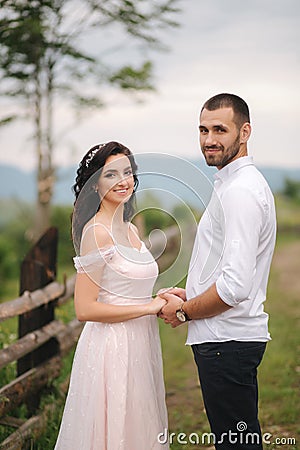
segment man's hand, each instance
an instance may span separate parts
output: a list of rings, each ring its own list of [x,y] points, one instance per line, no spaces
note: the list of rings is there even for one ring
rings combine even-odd
[[[167,293],[172,294],[173,294],[179,297],[184,301],[186,301],[186,293],[185,289],[177,287],[171,287],[167,288],[164,288],[159,290],[157,294],[157,295],[162,296],[161,294]]]
[[[181,306],[184,302],[182,298],[177,295],[173,294],[170,293],[170,290],[164,292],[159,294],[159,296],[166,300],[167,304],[162,308],[159,314],[159,317],[163,319],[165,323],[169,324],[174,328],[182,324],[184,322],[180,322],[176,316],[176,310],[180,309]],[[181,289],[179,288],[172,288],[172,291],[176,289]]]

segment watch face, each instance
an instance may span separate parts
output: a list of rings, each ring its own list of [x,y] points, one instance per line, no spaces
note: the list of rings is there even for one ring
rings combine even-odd
[[[180,311],[176,311],[176,317],[177,317],[179,321],[184,322],[186,321],[186,317],[184,313],[183,312],[179,310]]]

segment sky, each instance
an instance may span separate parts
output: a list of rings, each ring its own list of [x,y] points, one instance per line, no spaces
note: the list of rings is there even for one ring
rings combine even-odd
[[[211,96],[221,92],[235,93],[245,99],[249,106],[253,131],[249,143],[249,153],[254,156],[257,165],[300,168],[299,130],[300,102],[299,84],[300,74],[300,54],[299,50],[300,34],[300,0],[252,0],[244,3],[239,0],[182,0],[179,4],[182,10],[176,17],[181,26],[162,35],[163,42],[169,46],[169,52],[151,53],[155,66],[154,71],[155,93],[145,94],[142,102],[119,92],[108,90],[104,94],[109,103],[104,109],[86,115],[80,123],[73,124],[73,114],[63,100],[57,106],[55,118],[58,132],[62,135],[56,148],[54,160],[57,165],[75,165],[92,145],[111,140],[121,141],[135,153],[159,152],[195,159],[201,157],[198,140],[198,117],[201,106]],[[27,170],[36,167],[33,146],[29,139],[30,129],[24,122],[0,129],[0,163],[13,164]],[[100,41],[94,38],[82,43],[96,52]],[[132,49],[124,47],[121,53],[122,57],[132,60],[133,56]],[[118,42],[118,31],[106,37]],[[6,107],[1,100],[0,107]],[[63,132],[62,123],[67,132]]]

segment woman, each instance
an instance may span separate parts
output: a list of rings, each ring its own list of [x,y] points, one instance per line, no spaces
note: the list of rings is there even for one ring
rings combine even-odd
[[[69,390],[55,450],[146,450],[168,448],[158,442],[158,435],[167,428],[167,422],[160,342],[156,315],[166,302],[158,296],[152,300],[152,289],[158,274],[157,264],[145,246],[140,240],[136,229],[129,221],[133,213],[134,193],[138,183],[136,175],[137,166],[129,149],[115,141],[91,148],[80,163],[74,188],[76,198],[73,213],[73,239],[76,250],[81,255],[73,258],[77,272],[74,300],[77,319],[86,322],[78,343],[74,358]]]

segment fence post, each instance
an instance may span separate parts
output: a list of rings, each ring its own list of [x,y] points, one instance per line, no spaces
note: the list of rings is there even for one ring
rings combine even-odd
[[[20,296],[25,290],[32,291],[43,287],[55,280],[56,276],[57,245],[58,241],[58,230],[54,227],[50,227],[28,253],[22,262],[21,266],[20,285]],[[55,302],[50,302],[46,304],[19,316],[19,323],[18,332],[19,338],[41,327],[54,320],[54,312]],[[43,362],[58,352],[58,342],[54,339],[52,339],[37,349],[25,356],[19,359],[17,363],[17,374],[20,375]],[[28,402],[28,407],[32,412],[39,405],[39,395]]]

